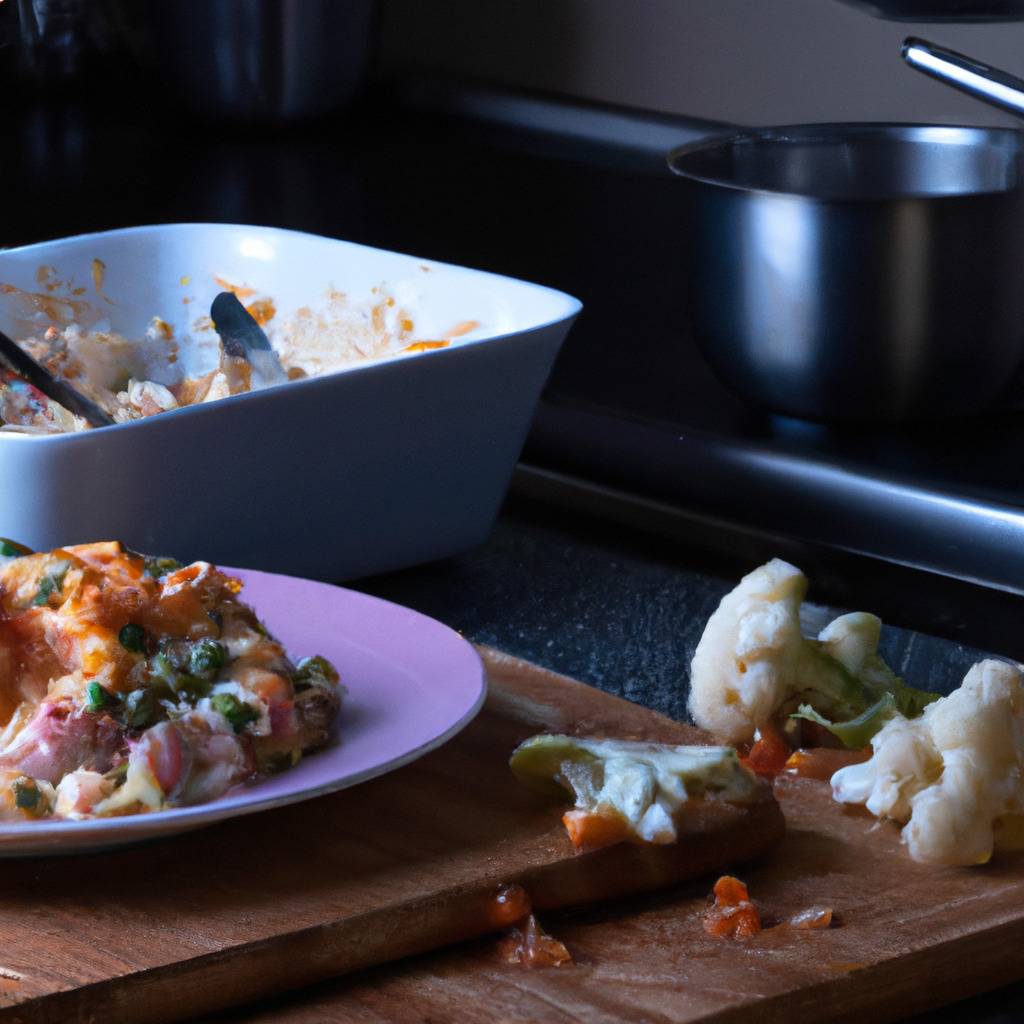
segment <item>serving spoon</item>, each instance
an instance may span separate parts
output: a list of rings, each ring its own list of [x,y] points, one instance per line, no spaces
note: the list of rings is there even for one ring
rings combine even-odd
[[[233,292],[225,291],[218,294],[211,305],[210,317],[228,355],[248,362],[263,384],[268,385],[286,382],[288,378],[264,331]]]
[[[115,421],[105,410],[66,382],[56,377],[26,352],[13,340],[0,331],[0,363],[51,399],[73,414],[81,417],[93,427],[113,426]]]

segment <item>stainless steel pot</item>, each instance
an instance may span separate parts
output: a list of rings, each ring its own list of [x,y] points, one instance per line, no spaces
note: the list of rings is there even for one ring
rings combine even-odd
[[[975,412],[1007,401],[1024,358],[1024,190],[1021,183],[1022,136],[1014,130],[898,124],[840,124],[746,130],[683,146],[669,155],[691,207],[692,235],[680,241],[694,250],[687,302],[694,336],[716,373],[744,397],[773,410],[818,421],[925,418]]]
[[[120,0],[105,0],[134,55],[144,69],[158,75],[177,99],[202,116],[231,118],[238,121],[285,121],[321,114],[343,105],[357,92],[367,64],[376,0]]]
[[[1021,171],[1024,134],[1008,129],[896,124],[836,124],[747,130],[683,146],[668,155],[671,169],[686,180],[693,209],[695,261],[689,305],[695,336],[717,374],[747,398],[778,411],[815,420],[934,418],[982,411],[1024,402],[1024,184]],[[902,55],[910,66],[999,108],[1024,116],[1024,81],[952,50],[912,37],[904,41]]]

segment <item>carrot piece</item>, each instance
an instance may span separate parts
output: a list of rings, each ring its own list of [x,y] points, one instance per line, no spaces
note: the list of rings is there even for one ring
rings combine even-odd
[[[743,761],[756,773],[764,776],[774,776],[783,770],[789,757],[792,749],[779,730],[773,725],[769,723],[758,728],[755,741]]]
[[[576,853],[590,852],[625,840],[630,835],[627,823],[619,814],[592,812],[581,810],[570,810],[563,815],[562,820]]]
[[[733,876],[721,876],[713,888],[713,893],[716,902],[726,905],[736,905],[749,900],[749,894],[747,886],[741,881]]]
[[[760,915],[755,904],[749,898],[748,890],[744,883],[732,876],[722,876],[715,884],[713,891],[714,902],[705,912],[703,919],[704,930],[709,934],[718,938],[751,938],[762,930]]]
[[[495,928],[507,926],[526,918],[532,912],[532,905],[529,895],[521,885],[513,884],[502,886],[495,897],[490,909],[491,919]]]

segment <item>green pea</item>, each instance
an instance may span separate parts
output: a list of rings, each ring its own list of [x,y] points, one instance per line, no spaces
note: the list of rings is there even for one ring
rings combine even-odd
[[[118,638],[119,642],[124,649],[130,652],[137,653],[144,653],[146,645],[146,633],[142,626],[134,623],[128,623],[119,631]]]
[[[177,694],[194,705],[200,699],[208,695],[212,688],[212,681],[189,675],[179,675],[176,682]]]
[[[32,811],[37,808],[41,798],[41,793],[35,780],[22,775],[12,785],[16,806],[22,809]]]
[[[321,656],[313,656],[300,661],[292,677],[296,691],[307,689],[313,686],[335,686],[339,680],[339,675],[331,663]]]
[[[190,674],[202,678],[214,678],[225,663],[227,653],[224,645],[213,639],[205,638],[196,642],[191,649],[188,665]]]

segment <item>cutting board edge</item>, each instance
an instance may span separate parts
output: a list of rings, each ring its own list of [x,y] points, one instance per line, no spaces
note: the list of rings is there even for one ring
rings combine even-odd
[[[188,959],[37,997],[0,1009],[0,1022],[31,1019],[32,1024],[66,1024],[70,1021],[116,1020],[142,1024],[163,1024],[221,1010],[501,931],[505,925],[495,920],[496,895],[504,885],[517,884],[540,893],[536,909],[547,911],[602,904],[688,882],[770,856],[784,836],[784,819],[777,803],[766,801],[720,832],[684,836],[691,849],[678,846],[643,847],[621,844],[568,860],[556,860],[521,871],[438,890],[412,900],[367,913],[243,943]],[[686,853],[687,867],[679,869],[679,851]],[[721,840],[726,839],[729,852],[722,858]],[[306,970],[295,970],[295,963],[304,963]],[[607,877],[618,879],[609,890]],[[602,892],[594,895],[600,879]]]
[[[1018,951],[1024,939],[1024,919],[997,924],[908,953],[895,953],[873,964],[838,974],[835,978],[811,984],[801,984],[762,998],[753,1007],[749,1001],[698,1017],[700,1024],[750,1024],[752,1008],[756,1011],[758,1024],[791,1024],[821,1013],[821,1006],[828,1006],[829,1024],[862,1024],[868,1012],[872,1024],[888,1024],[914,1014],[947,1007],[961,1000],[987,993],[1000,987],[1024,979],[1024,962]],[[985,960],[987,971],[980,978],[955,965],[976,964],[979,954],[994,951],[998,954]],[[926,967],[927,983],[914,976],[918,967]],[[867,975],[871,980],[870,987],[859,984]],[[943,965],[931,963],[938,955]],[[970,983],[967,989],[961,987],[966,979]]]

